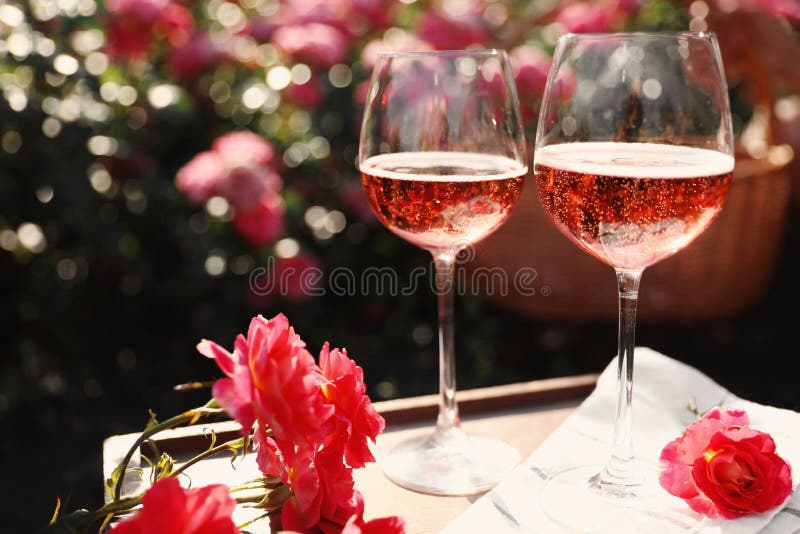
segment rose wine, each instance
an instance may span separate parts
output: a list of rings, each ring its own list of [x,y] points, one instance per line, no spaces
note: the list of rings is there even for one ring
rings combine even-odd
[[[476,153],[438,152],[407,152],[374,156],[363,161],[360,167],[363,187],[369,202],[383,224],[397,235],[422,248],[433,251],[460,247],[474,243],[487,236],[506,220],[520,197],[527,167],[511,159],[499,156]]]
[[[583,249],[617,269],[642,269],[672,255],[690,243],[707,228],[721,210],[731,182],[734,160],[731,156],[712,150],[659,144],[600,142],[549,145],[536,151],[534,171],[538,194],[546,211],[560,230]]]

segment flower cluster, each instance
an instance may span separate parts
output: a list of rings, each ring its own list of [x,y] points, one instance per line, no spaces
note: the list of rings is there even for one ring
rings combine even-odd
[[[114,534],[150,534],[154,533],[171,534],[235,534],[239,531],[231,517],[237,503],[231,498],[228,487],[220,484],[204,486],[196,489],[183,489],[176,477],[167,477],[156,482],[143,496],[141,511],[132,517],[119,523],[109,533]]]
[[[175,185],[195,204],[204,204],[215,196],[225,199],[234,210],[233,223],[237,231],[249,242],[255,246],[271,245],[283,233],[285,226],[284,218],[285,206],[280,194],[282,180],[271,164],[273,163],[274,151],[271,145],[259,136],[249,131],[241,131],[227,134],[215,139],[211,150],[199,153],[178,171]]]
[[[783,503],[792,491],[791,466],[777,454],[775,443],[769,434],[750,428],[748,415],[742,410],[719,408],[713,409],[687,428],[682,436],[667,444],[661,452],[661,461],[664,467],[659,479],[661,485],[671,494],[684,499],[693,510],[710,517],[736,518],[745,515],[764,512]]]
[[[304,534],[404,534],[405,522],[396,516],[365,521],[363,496],[354,487],[353,470],[375,460],[368,446],[386,426],[366,393],[363,371],[343,350],[322,346],[318,365],[282,313],[269,321],[260,316],[253,318],[246,336],[237,336],[232,354],[212,341],[202,340],[197,351],[215,361],[226,376],[214,383],[212,401],[159,423],[153,413],[144,431],[139,435],[105,484],[110,501],[95,511],[80,510],[61,516],[59,505],[49,527],[42,532],[69,532],[85,534],[99,523],[101,532],[110,521],[142,505],[135,514],[120,521],[110,530],[115,534],[157,533],[162,534],[231,534],[241,532],[231,517],[238,503],[246,503],[264,513],[246,524],[269,518],[271,527]],[[214,439],[209,448],[179,465],[165,452],[156,450],[157,458],[144,458],[150,466],[151,487],[140,495],[123,495],[122,486],[132,458],[143,443],[160,432],[225,412],[242,425],[242,436],[219,444]],[[220,453],[246,454],[256,446],[256,463],[264,476],[233,488],[218,484],[192,489],[182,489],[178,476],[197,462]],[[245,490],[250,494],[233,498],[232,493]],[[184,384],[187,388],[202,387],[202,383]]]
[[[265,475],[279,478],[292,494],[282,506],[281,521],[284,529],[306,532],[370,531],[382,524],[382,532],[403,532],[403,522],[398,518],[388,518],[367,523],[363,519],[363,501],[353,482],[352,470],[375,460],[368,446],[384,428],[384,420],[374,409],[366,392],[362,369],[349,358],[344,350],[330,349],[327,343],[322,347],[318,365],[283,314],[267,320],[260,316],[252,320],[246,336],[237,336],[232,353],[213,342],[204,340],[198,346],[199,353],[214,359],[226,376],[214,384],[213,392],[220,405],[242,425],[242,432],[247,434],[254,430],[258,465]]]

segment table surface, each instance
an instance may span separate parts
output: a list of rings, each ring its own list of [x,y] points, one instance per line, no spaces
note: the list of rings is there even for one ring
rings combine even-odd
[[[559,425],[567,418],[591,390],[596,382],[597,375],[581,375],[466,391],[459,394],[463,416],[462,423],[466,432],[500,437],[516,448],[524,460]],[[436,533],[462,512],[481,495],[446,497],[421,494],[397,486],[386,479],[378,463],[354,471],[355,484],[365,497],[365,519],[398,514],[405,519],[409,534]],[[431,432],[438,396],[429,396],[374,403],[387,420],[387,430],[377,438],[374,453],[379,462],[382,455],[398,442],[410,437]],[[221,456],[204,460],[188,469],[187,474],[194,487],[212,483],[238,484],[258,476],[254,453],[235,461],[236,469],[232,469],[230,456]],[[208,428],[212,427],[222,440],[238,431],[233,421],[166,431],[155,438],[160,449],[169,451],[179,464],[207,446]],[[130,434],[108,438],[104,444],[103,475],[107,478],[137,435]],[[257,511],[240,507],[233,518],[239,523],[259,515]],[[134,492],[140,489],[138,478],[132,473],[126,479],[125,492]],[[135,457],[130,466],[138,467],[139,458]]]

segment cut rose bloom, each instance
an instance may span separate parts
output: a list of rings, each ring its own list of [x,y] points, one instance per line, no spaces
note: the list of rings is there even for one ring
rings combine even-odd
[[[279,446],[283,442],[294,444],[298,448],[316,449],[324,440],[327,431],[325,423],[333,414],[334,408],[325,404],[320,388],[323,377],[317,372],[314,360],[302,340],[294,331],[282,313],[267,321],[260,315],[252,319],[246,337],[238,336],[232,354],[212,341],[204,340],[196,347],[200,353],[215,360],[227,377],[215,382],[213,393],[222,407],[242,424],[244,433],[250,432],[255,420],[272,430],[277,437]],[[288,451],[281,448],[281,452],[286,456]]]
[[[329,351],[329,345],[326,341],[321,351],[319,364],[323,374],[330,382],[322,385],[322,390],[327,402],[335,407],[336,437],[346,436],[344,452],[345,459],[350,467],[359,468],[375,460],[366,439],[374,440],[385,429],[385,421],[374,409],[366,392],[362,369],[352,359],[348,358],[346,350],[333,349]]]
[[[255,425],[254,442],[257,448],[257,464],[264,474],[279,477],[291,493],[281,507],[282,529],[306,533],[337,534],[341,532],[397,534],[403,532],[404,523],[400,518],[392,517],[365,522],[363,518],[363,499],[354,486],[352,469],[374,459],[368,448],[367,439],[374,439],[384,427],[384,420],[374,409],[366,392],[362,369],[340,349],[329,350],[327,342],[323,347],[318,367],[285,316],[281,314],[268,321],[260,316],[252,319],[247,336],[238,335],[232,354],[212,341],[203,340],[197,347],[200,353],[215,360],[226,376],[214,384],[213,393],[220,405],[242,425],[244,433],[249,433]]]
[[[692,509],[710,517],[734,518],[745,515],[764,512],[784,502],[792,490],[791,466],[775,453],[775,443],[768,434],[748,428],[749,418],[744,411],[715,408],[687,428],[682,436],[667,444],[660,455],[663,468],[658,482],[670,493],[685,500]]]
[[[175,477],[167,477],[156,482],[144,495],[141,510],[132,517],[118,524],[109,532],[115,534],[234,534],[240,532],[231,517],[237,503],[231,497],[226,485],[211,485],[194,489],[183,489]]]

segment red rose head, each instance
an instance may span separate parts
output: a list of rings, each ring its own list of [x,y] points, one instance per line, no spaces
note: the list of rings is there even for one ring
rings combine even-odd
[[[791,466],[775,453],[775,443],[769,435],[745,426],[750,420],[744,411],[715,408],[698,421],[689,426],[683,435],[665,446],[660,456],[664,467],[658,482],[670,493],[685,500],[692,509],[710,517],[722,516],[726,518],[733,518],[748,514],[764,512],[784,502],[792,490]]]
[[[151,534],[155,533],[206,534],[236,534],[240,532],[231,517],[237,503],[230,496],[227,486],[221,485],[211,485],[194,489],[183,489],[175,477],[167,477],[156,482],[145,494],[142,501],[143,506],[137,514],[114,527],[110,532],[114,534]]]

